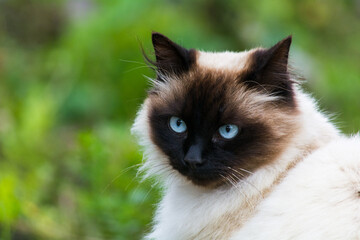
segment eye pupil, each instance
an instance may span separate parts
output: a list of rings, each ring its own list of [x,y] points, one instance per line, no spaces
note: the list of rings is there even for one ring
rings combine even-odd
[[[225,130],[227,131],[225,132],[230,132],[231,130],[231,126],[227,125]]]
[[[182,120],[180,119],[179,118],[176,122],[176,125],[179,126],[182,124]]]
[[[186,131],[187,129],[186,123],[181,119],[177,117],[173,116],[169,119],[169,126],[171,129],[173,131],[177,133],[182,133]]]
[[[221,136],[226,139],[231,139],[235,137],[238,133],[239,132],[239,128],[236,125],[232,124],[228,124],[221,126],[218,131]]]

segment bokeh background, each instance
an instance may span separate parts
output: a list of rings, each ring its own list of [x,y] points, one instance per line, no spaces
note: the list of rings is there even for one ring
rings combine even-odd
[[[158,187],[151,182],[140,182],[140,178],[136,176],[136,164],[141,163],[141,153],[129,131],[136,112],[144,98],[148,84],[144,76],[155,76],[144,64],[140,44],[151,55],[151,30],[159,31],[186,47],[212,51],[231,50],[238,51],[257,46],[269,46],[292,33],[291,61],[297,72],[309,81],[303,86],[321,100],[321,109],[334,113],[334,120],[346,134],[360,130],[360,0],[354,0],[271,0],[225,0],[70,0],[66,1],[28,0],[0,0],[0,239],[139,239],[149,228],[155,205],[160,196]]]

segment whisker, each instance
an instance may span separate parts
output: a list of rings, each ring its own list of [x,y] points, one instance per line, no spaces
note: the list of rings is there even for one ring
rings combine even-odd
[[[103,190],[101,193],[102,194],[104,194],[107,189],[117,180],[124,174],[130,170],[141,165],[141,163],[134,165],[126,168],[121,171],[117,176],[112,179],[110,183],[108,183],[108,184]]]
[[[245,177],[245,175],[244,174],[239,172],[235,169],[231,167],[228,167],[229,170],[234,171],[240,175],[240,176]]]
[[[129,184],[125,187],[125,191],[127,191],[129,187],[134,181],[137,177],[135,177],[137,176],[133,177]]]
[[[148,66],[137,66],[139,67],[135,67],[123,72],[123,73],[127,73],[132,71],[144,68],[148,68]]]
[[[152,190],[154,189],[155,185],[152,184],[150,188],[145,195],[140,203],[141,204],[145,203],[144,202],[147,198]]]
[[[132,60],[118,59],[120,61],[130,63],[134,63],[142,65],[147,66],[144,62],[134,61]]]
[[[246,193],[243,192],[243,194],[245,198],[245,200],[249,206],[253,209],[255,209],[255,207],[251,202],[251,201]],[[234,175],[234,177],[237,177],[238,180],[241,181],[243,180],[238,178],[238,177]]]
[[[236,186],[236,178],[239,182],[240,181],[242,180],[237,177],[237,176],[232,173],[228,176],[233,180],[230,182],[234,183],[232,184],[237,190],[244,198],[247,204],[254,209],[255,208],[253,204],[251,202],[246,194],[242,191],[241,190],[237,184]]]
[[[255,185],[243,178],[240,178],[242,179],[238,179],[241,181],[248,184],[258,191],[260,193],[262,193]],[[244,177],[246,176],[242,173],[241,173],[235,169],[231,167],[228,167],[229,171],[230,169],[231,171],[236,173],[243,177]]]
[[[172,169],[168,166],[164,164],[158,164],[160,165],[155,165],[151,166],[151,168],[157,170],[154,173],[158,175],[163,175],[168,173],[172,171]],[[145,179],[143,176],[142,181],[144,181],[145,180],[148,175],[147,176],[146,169],[144,169],[140,170],[137,174],[138,177],[141,174],[145,174]]]
[[[242,171],[243,171],[252,175],[254,174],[254,173],[245,169],[241,168],[238,169]]]

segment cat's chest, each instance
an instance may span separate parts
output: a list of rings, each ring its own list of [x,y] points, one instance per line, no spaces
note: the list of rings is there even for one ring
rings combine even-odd
[[[151,235],[156,239],[169,239],[169,235],[173,239],[220,239],[226,236],[230,237],[233,232],[240,227],[241,223],[251,215],[253,209],[246,208],[247,201],[241,193],[236,191],[209,193],[197,192],[190,188],[175,188],[169,190],[162,200],[160,204],[156,218],[158,223],[155,230]]]
[[[357,136],[357,138],[335,141],[324,148],[319,150],[300,163],[288,175],[258,207],[257,212],[230,240],[250,239],[360,239],[360,197],[359,193],[360,187],[360,140]]]
[[[158,223],[150,237],[160,240],[165,239],[230,239],[234,240],[243,239],[360,239],[360,198],[359,194],[360,188],[360,139],[357,137],[352,139],[335,141],[306,158],[288,173],[286,177],[272,189],[270,194],[263,199],[256,198],[256,193],[252,198],[234,191],[206,194],[185,188],[178,188],[170,189],[164,197],[159,207],[156,219]]]

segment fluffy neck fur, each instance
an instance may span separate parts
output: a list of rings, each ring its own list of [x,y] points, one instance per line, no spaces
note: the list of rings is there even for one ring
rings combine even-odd
[[[256,211],[256,207],[273,189],[286,176],[287,172],[310,153],[326,144],[340,135],[337,130],[324,115],[319,112],[313,99],[299,89],[295,89],[295,99],[298,105],[299,115],[299,127],[286,148],[274,163],[261,167],[244,179],[238,181],[234,179],[234,185],[211,189],[196,186],[187,180],[169,166],[160,163],[166,162],[166,158],[156,146],[152,144],[149,136],[148,109],[148,104],[146,100],[139,112],[132,130],[139,139],[144,151],[144,163],[141,170],[145,172],[145,177],[156,175],[162,178],[164,196],[159,205],[156,213],[153,231],[145,238],[150,239],[172,239],[228,239],[235,230],[240,228]]]
[[[152,62],[157,70],[157,79],[152,80],[154,87],[138,113],[132,131],[137,136],[144,151],[144,161],[140,171],[145,172],[144,177],[157,176],[163,185],[163,197],[156,212],[153,230],[146,238],[151,239],[228,239],[246,224],[249,219],[256,214],[259,206],[282,181],[290,170],[315,150],[320,148],[339,136],[338,131],[318,109],[312,98],[301,91],[289,74],[287,65],[291,36],[268,49],[256,49],[239,53],[228,52],[210,53],[185,49],[160,34],[154,33],[153,40],[156,62]],[[164,151],[164,141],[182,145],[169,135],[154,135],[154,128],[156,133],[168,129],[162,120],[154,117],[163,114],[158,109],[172,110],[180,100],[189,100],[186,109],[193,112],[192,105],[201,105],[201,114],[205,115],[211,111],[217,111],[223,107],[216,105],[221,97],[212,99],[222,89],[228,90],[226,96],[237,101],[225,103],[234,107],[230,115],[240,112],[251,117],[253,121],[261,120],[275,137],[267,138],[267,142],[256,146],[254,151],[242,158],[252,163],[251,158],[266,148],[266,152],[251,173],[227,174],[226,178],[229,184],[213,186],[194,184],[194,179],[183,173],[174,166],[172,152],[176,147],[170,146],[171,151]],[[199,131],[203,125],[199,124],[188,132]],[[153,127],[160,122],[164,126],[160,130]],[[236,149],[247,151],[246,147],[240,149],[236,141]],[[176,157],[181,156],[182,152],[176,152]],[[208,122],[214,122],[212,118],[208,116]],[[210,104],[202,99],[210,99]],[[222,155],[220,161],[227,159]],[[165,140],[159,142],[158,138]]]

